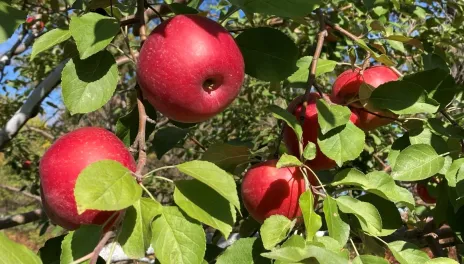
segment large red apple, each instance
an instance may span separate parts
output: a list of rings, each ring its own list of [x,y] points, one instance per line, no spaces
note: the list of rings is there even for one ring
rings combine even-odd
[[[339,75],[335,81],[332,88],[332,100],[337,103],[344,104],[354,100],[358,97],[360,86],[364,82],[375,88],[387,82],[398,80],[398,75],[388,67],[384,66],[374,66],[367,69],[361,74],[359,69],[352,70],[348,70]],[[356,125],[365,131],[376,129],[378,127],[389,124],[393,121],[392,119],[379,117],[382,116],[395,117],[397,116],[387,111],[377,111],[373,112],[381,116],[377,116],[362,110],[355,110],[355,114],[359,116]]]
[[[258,222],[263,223],[265,219],[273,215],[283,215],[290,219],[293,219],[301,215],[298,201],[300,196],[305,190],[305,184],[304,177],[299,168],[296,167],[276,168],[277,160],[270,160],[265,162],[257,164],[248,170],[245,175],[241,187],[241,194],[245,207],[252,217]],[[317,185],[317,181],[312,174],[309,178],[312,185]]]
[[[137,79],[145,97],[155,108],[169,118],[179,122],[192,123],[204,121],[223,111],[238,95],[244,78],[244,63],[242,55],[232,36],[220,25],[214,21],[198,15],[177,15],[156,27],[145,42],[140,52],[137,70]]]
[[[305,113],[305,119],[303,123],[303,148],[310,142],[316,144],[317,150],[315,159],[307,161],[307,165],[311,167],[314,170],[325,170],[330,169],[336,166],[335,162],[322,153],[317,143],[317,141],[319,130],[318,116],[316,102],[321,97],[316,93],[311,93],[307,105]],[[290,154],[298,157],[300,156],[299,145],[296,135],[291,128],[285,125],[284,129],[283,140]],[[301,97],[298,97],[289,104],[288,110],[294,109],[293,114],[300,120],[302,105],[295,107],[297,103],[301,102]],[[357,116],[352,112],[350,119],[353,123],[357,122]]]
[[[56,141],[47,151],[42,158],[39,166],[42,202],[46,213],[52,222],[69,230],[77,229],[81,224],[104,224],[107,219],[113,215],[113,211],[86,210],[83,214],[78,215],[74,193],[74,189],[77,177],[82,170],[89,165],[94,162],[107,159],[117,161],[134,172],[136,168],[136,164],[131,154],[125,147],[123,143],[112,133],[102,128],[92,127],[88,127],[78,129],[63,136]]]

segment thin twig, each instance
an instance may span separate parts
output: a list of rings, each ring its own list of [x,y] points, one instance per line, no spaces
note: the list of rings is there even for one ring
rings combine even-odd
[[[142,94],[139,87],[137,90],[138,97],[137,95],[137,106],[139,114],[139,122],[137,138],[138,144],[138,157],[136,174],[137,176],[141,175],[143,168],[145,167],[147,155],[146,154],[146,143],[145,139],[146,121],[147,116],[143,102]]]
[[[375,113],[364,108],[357,108],[357,109],[368,113],[378,117],[388,119],[402,123],[403,122],[399,119],[394,117],[386,116],[376,113]]]
[[[15,192],[18,192],[39,202],[41,202],[41,197],[33,194],[29,192],[22,190],[18,188],[6,185],[0,184],[0,187],[7,190]]]
[[[143,45],[143,43],[146,39],[147,38],[145,24],[145,0],[138,0],[137,3],[137,10],[136,15],[138,19],[139,17],[139,33],[141,41],[141,45]]]
[[[152,10],[158,17],[162,23],[164,21],[161,14],[146,1],[145,2],[145,6]]]
[[[307,82],[307,88],[304,97],[304,103],[305,103],[309,100],[310,92],[312,87],[315,82],[316,73],[318,60],[320,56],[324,42],[325,37],[327,36],[327,32],[325,26],[324,17],[321,10],[317,8],[316,12],[319,18],[319,28],[318,39],[316,49],[314,53],[310,67],[310,71]],[[323,92],[316,87],[315,87],[321,97],[323,96]],[[304,112],[303,110],[303,114],[304,116]]]
[[[203,145],[193,136],[192,137],[191,135],[190,140],[196,144],[198,146],[204,151],[205,151],[208,149]]]
[[[100,253],[103,248],[107,243],[115,234],[115,232],[111,231],[107,231],[97,245],[92,253],[93,253],[90,259],[90,264],[96,264],[97,261]]]

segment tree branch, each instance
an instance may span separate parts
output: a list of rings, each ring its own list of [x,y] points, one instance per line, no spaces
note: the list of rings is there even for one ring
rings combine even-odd
[[[36,108],[61,81],[61,73],[64,67],[68,60],[64,60],[37,86],[20,109],[14,114],[6,124],[4,128],[0,130],[0,149],[2,149],[18,132],[24,125],[31,116]]]
[[[26,124],[26,129],[37,133],[48,139],[53,141],[55,138],[52,134],[48,133],[48,132],[35,127],[27,126]]]
[[[21,107],[9,120],[4,127],[0,129],[0,150],[4,148],[7,143],[13,138],[14,138],[19,131],[26,123],[35,111],[35,110],[54,88],[60,83],[61,79],[61,73],[64,67],[68,60],[67,59],[62,62],[53,70],[49,74],[34,90],[29,96],[25,103]],[[129,61],[125,56],[115,59],[118,65],[124,64]]]
[[[25,224],[36,221],[42,219],[46,216],[42,209],[35,209],[35,210],[28,212],[2,218],[0,220],[0,230],[9,228]]]
[[[41,197],[33,194],[29,192],[22,190],[18,188],[6,185],[0,184],[0,187],[7,190],[15,192],[18,192],[39,202],[41,202]]]

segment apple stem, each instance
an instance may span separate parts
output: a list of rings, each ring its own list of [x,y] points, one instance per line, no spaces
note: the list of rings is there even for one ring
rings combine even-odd
[[[352,239],[350,237],[350,241],[355,252],[358,257],[359,255],[359,253]]]
[[[150,196],[150,198],[156,202],[157,202],[157,201],[147,188],[141,183],[139,183],[139,184],[144,191]]]
[[[173,165],[170,166],[165,166],[157,168],[147,173],[143,176],[143,178],[147,178],[149,175],[153,174],[158,171],[168,169],[173,169],[177,167]]]

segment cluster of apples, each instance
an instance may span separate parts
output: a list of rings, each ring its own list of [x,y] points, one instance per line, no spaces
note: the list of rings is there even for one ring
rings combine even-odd
[[[238,96],[244,77],[244,63],[242,55],[232,36],[222,26],[207,18],[195,15],[178,15],[164,22],[154,29],[145,42],[140,52],[137,68],[137,79],[144,96],[159,112],[173,120],[186,123],[194,123],[204,121],[223,111]],[[73,230],[84,224],[104,224],[115,212],[110,211],[88,210],[78,214],[74,193],[75,184],[78,176],[83,169],[92,163],[106,159],[117,161],[132,171],[136,170],[136,164],[131,154],[114,134],[102,128],[87,127],[75,130],[59,138],[47,151],[42,158],[40,164],[41,193],[44,210],[52,222],[69,230]]]
[[[283,215],[291,219],[301,216],[301,211],[298,205],[299,196],[305,191],[304,177],[298,167],[276,168],[277,160],[271,160],[257,165],[248,170],[244,177],[241,188],[242,196],[244,204],[251,216],[256,220],[261,223],[268,217],[275,214]],[[333,85],[331,96],[323,95],[326,99],[338,104],[346,104],[358,100],[360,87],[364,83],[376,88],[383,83],[398,80],[398,75],[387,66],[374,66],[362,72],[358,70],[347,70],[337,77]],[[325,170],[335,167],[336,163],[321,152],[318,146],[317,141],[319,130],[318,116],[316,105],[316,101],[321,98],[319,94],[311,93],[304,113],[303,134],[303,148],[310,142],[316,144],[316,158],[305,163],[314,171]],[[380,117],[393,115],[386,111],[378,111],[372,114],[359,106],[361,108],[350,107],[351,111],[350,121],[363,130],[369,131],[392,122],[392,119]],[[299,157],[299,143],[295,134],[291,128],[286,125],[283,140],[290,154]],[[303,108],[300,96],[290,103],[288,109],[299,119]],[[309,180],[313,185],[317,183],[314,175],[309,175]]]

